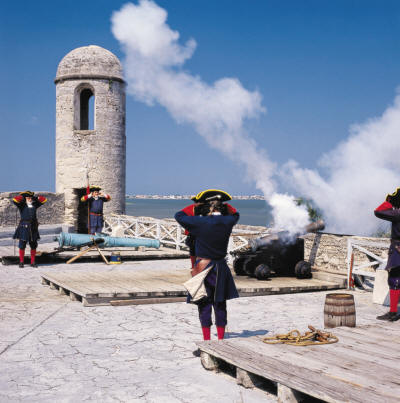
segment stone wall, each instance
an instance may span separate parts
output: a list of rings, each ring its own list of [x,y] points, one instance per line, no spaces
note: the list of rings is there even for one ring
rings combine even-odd
[[[304,249],[305,259],[309,261],[315,270],[344,275],[347,274],[347,260],[348,238],[356,240],[382,243],[382,247],[367,247],[366,249],[372,252],[383,259],[387,259],[387,255],[388,249],[386,245],[390,240],[386,238],[378,238],[344,235],[320,233],[308,234],[303,237],[305,241]],[[354,265],[358,266],[369,261],[367,255],[354,249]],[[367,268],[363,270],[373,271],[373,268]]]
[[[64,222],[64,194],[45,192],[35,192],[35,194],[39,194],[44,196],[49,200],[37,211],[38,219],[40,224],[56,224]],[[13,197],[19,194],[19,192],[4,192],[0,194],[0,227],[13,226],[15,225],[17,215],[17,223],[19,220],[19,214],[16,207],[12,202]]]

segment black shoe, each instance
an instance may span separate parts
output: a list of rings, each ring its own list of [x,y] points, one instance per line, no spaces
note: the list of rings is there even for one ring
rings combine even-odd
[[[384,320],[391,321],[397,320],[398,319],[394,319],[397,315],[398,317],[397,313],[393,312],[387,312],[386,314],[382,315],[376,317],[376,319],[380,320]]]
[[[396,313],[395,314],[395,315],[390,318],[389,321],[393,322],[398,320],[400,319],[400,315]]]
[[[34,268],[37,268],[39,266],[35,263],[31,263],[30,266]]]
[[[201,352],[200,349],[196,349],[198,350],[195,350],[191,353],[196,357],[200,357]]]
[[[22,262],[19,263],[19,268],[24,268],[24,263]]]

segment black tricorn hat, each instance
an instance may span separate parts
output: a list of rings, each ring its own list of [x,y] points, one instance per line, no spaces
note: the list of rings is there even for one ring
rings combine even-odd
[[[32,197],[34,196],[34,192],[30,191],[22,191],[24,192],[20,192],[20,195],[24,197]]]
[[[101,187],[97,186],[91,186],[90,189],[91,193],[93,191],[100,191],[101,189]]]
[[[386,198],[386,201],[390,202],[394,207],[400,207],[400,187],[398,187],[392,194],[388,194]]]
[[[197,202],[204,202],[216,200],[220,200],[222,202],[228,201],[232,199],[231,195],[224,191],[216,189],[208,189],[198,193],[192,200],[196,201]]]

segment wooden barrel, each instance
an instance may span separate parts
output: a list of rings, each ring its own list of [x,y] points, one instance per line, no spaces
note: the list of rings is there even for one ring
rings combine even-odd
[[[338,293],[333,293],[331,294],[327,294],[326,297],[324,309],[324,324],[325,328],[331,328],[341,326],[356,327],[356,313],[355,309],[354,298],[352,294]]]

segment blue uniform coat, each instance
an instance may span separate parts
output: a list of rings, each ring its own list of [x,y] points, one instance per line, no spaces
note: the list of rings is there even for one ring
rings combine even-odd
[[[216,280],[214,302],[222,302],[226,300],[239,297],[231,272],[225,260],[230,235],[233,227],[237,222],[239,218],[238,212],[232,215],[190,216],[186,215],[182,210],[175,214],[175,218],[179,224],[191,233],[195,238],[195,252],[197,257],[212,259],[209,265],[213,265],[212,271],[216,271]]]
[[[81,198],[81,202],[89,202],[89,227],[91,232],[101,232],[103,227],[104,222],[103,217],[103,208],[104,202],[108,202],[111,198],[107,195],[103,196],[98,196],[96,200],[94,197],[89,197],[89,195],[86,195]]]
[[[32,207],[29,208],[24,198],[20,203],[13,200],[13,202],[19,210],[21,218],[20,222],[13,236],[13,239],[19,239],[23,241],[30,242],[36,242],[40,237],[38,230],[38,222],[36,212],[38,208],[42,206],[43,202],[42,204],[37,198],[33,198]]]
[[[386,266],[386,270],[390,271],[392,268],[400,266],[400,209],[391,207],[389,203],[387,203],[388,208],[380,207],[374,211],[375,216],[381,219],[392,222],[391,235],[391,243],[388,254],[388,261]],[[384,206],[385,204],[381,205]]]
[[[98,228],[98,227],[102,228],[104,223],[103,216],[103,206],[104,202],[108,201],[107,198],[103,197],[98,197],[98,199],[97,200],[93,198],[88,199],[90,213],[99,214],[101,215],[97,215],[89,214],[90,218],[90,227],[93,228]]]

